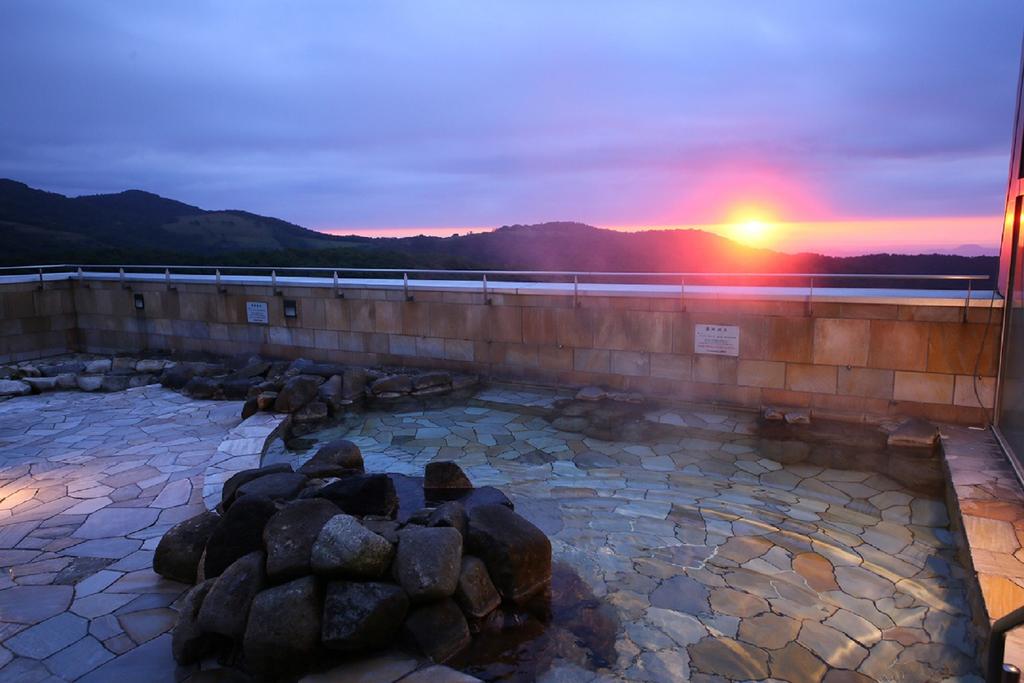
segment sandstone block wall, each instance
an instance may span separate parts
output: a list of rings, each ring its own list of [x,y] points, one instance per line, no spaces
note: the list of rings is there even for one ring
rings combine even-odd
[[[581,296],[577,308],[569,296],[492,293],[492,305],[486,305],[480,292],[417,292],[410,303],[398,290],[346,289],[344,298],[337,298],[329,287],[285,287],[276,296],[269,286],[229,285],[220,293],[213,284],[182,284],[172,291],[157,283],[135,283],[129,291],[113,281],[74,285],[74,298],[81,350],[96,352],[160,349],[262,354],[353,363],[429,366],[483,372],[497,378],[569,385],[599,384],[686,400],[752,407],[768,404],[809,407],[820,415],[862,420],[891,415],[916,415],[943,421],[981,423],[993,401],[1001,309],[981,308],[973,308],[964,324],[961,307],[817,302],[808,307],[802,302]],[[739,357],[694,354],[694,326],[700,322],[739,326]],[[248,301],[268,303],[269,324],[246,323]],[[297,318],[284,317],[284,300],[296,301]],[[136,310],[132,294],[142,293],[146,308]],[[975,373],[981,401],[975,396]]]
[[[77,326],[71,282],[48,283],[40,290],[38,285],[29,283],[7,284],[0,286],[0,362],[9,361],[27,360],[64,353],[75,348],[77,341]]]

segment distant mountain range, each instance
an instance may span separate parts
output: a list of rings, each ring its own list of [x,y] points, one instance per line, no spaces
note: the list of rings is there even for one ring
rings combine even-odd
[[[238,210],[210,211],[135,189],[115,194],[71,197],[35,189],[17,181],[0,179],[0,260],[3,264],[132,262],[137,263],[253,265],[305,265],[327,267],[370,267],[675,272],[773,272],[994,274],[998,259],[988,255],[921,255],[882,254],[848,257],[833,257],[807,253],[787,254],[744,246],[723,237],[701,230],[656,230],[627,233],[568,222],[505,226],[493,231],[447,237],[375,238],[327,235],[277,219]]]

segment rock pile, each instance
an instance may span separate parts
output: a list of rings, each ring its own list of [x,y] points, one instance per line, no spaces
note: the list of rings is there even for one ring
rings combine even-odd
[[[154,384],[166,368],[175,365],[172,361],[162,358],[137,359],[133,357],[116,356],[111,358],[96,358],[77,360],[63,360],[55,362],[25,362],[8,366],[0,366],[0,397],[9,397],[62,389],[63,390],[76,389],[89,392],[99,391],[110,392]]]
[[[505,627],[504,614],[545,596],[551,580],[551,544],[543,532],[515,512],[511,503],[497,488],[475,488],[457,465],[447,462],[430,463],[423,478],[365,473],[358,446],[340,439],[326,445],[296,471],[284,464],[240,472],[224,483],[219,508],[180,523],[164,534],[154,555],[154,571],[170,579],[195,584],[184,600],[172,640],[173,654],[180,663],[193,662],[214,653],[237,656],[242,668],[265,677],[325,663],[331,654],[358,655],[400,642],[437,662],[447,661],[471,644],[474,634]]]

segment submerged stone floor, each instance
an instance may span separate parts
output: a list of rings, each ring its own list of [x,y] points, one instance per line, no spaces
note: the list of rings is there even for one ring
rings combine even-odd
[[[518,510],[551,534],[556,559],[571,565],[597,597],[615,609],[621,624],[611,662],[599,668],[580,666],[569,645],[538,679],[546,683],[605,681],[829,681],[978,681],[961,568],[954,562],[944,506],[873,473],[781,465],[760,453],[751,417],[741,413],[659,411],[649,419],[690,428],[687,434],[646,444],[596,441],[556,430],[533,413],[550,405],[553,395],[490,388],[472,405],[403,414],[367,413],[365,422],[348,435],[362,447],[368,470],[421,474],[425,463],[438,458],[457,461],[478,485],[497,484],[514,496]],[[84,680],[89,681],[177,680],[190,673],[174,667],[169,642],[175,602],[186,586],[161,579],[149,570],[155,542],[170,525],[203,510],[203,478],[221,443],[239,423],[240,403],[195,401],[152,386],[115,394],[56,393],[0,402],[0,658],[0,681]],[[414,665],[392,661],[395,681]]]
[[[426,463],[438,458],[458,462],[478,485],[498,485],[511,494],[521,512],[552,536],[555,559],[570,563],[597,596],[616,608],[622,625],[611,665],[588,671],[568,653],[537,679],[543,681],[788,681],[792,683],[880,681],[979,681],[962,568],[956,564],[944,503],[916,495],[887,477],[865,472],[832,470],[814,466],[786,466],[760,455],[751,415],[712,412],[686,414],[662,410],[648,419],[690,427],[686,435],[645,444],[603,442],[555,430],[541,417],[516,411],[515,405],[545,406],[543,395],[531,399],[525,392],[490,389],[477,395],[487,403],[405,414],[368,413],[364,425],[347,433],[362,448],[367,470],[421,474]],[[488,679],[486,668],[469,672]]]

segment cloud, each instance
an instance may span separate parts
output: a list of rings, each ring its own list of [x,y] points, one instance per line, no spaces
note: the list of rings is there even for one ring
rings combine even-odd
[[[6,96],[0,111],[0,174],[64,193],[108,192],[135,186],[210,208],[241,207],[315,227],[486,225],[574,218],[607,225],[708,222],[748,195],[773,195],[793,220],[998,213],[1004,189],[1024,9],[1016,3],[931,1],[831,3],[737,1],[732,3],[571,1],[496,3],[437,2],[155,3],[8,0],[0,11],[0,89]]]

